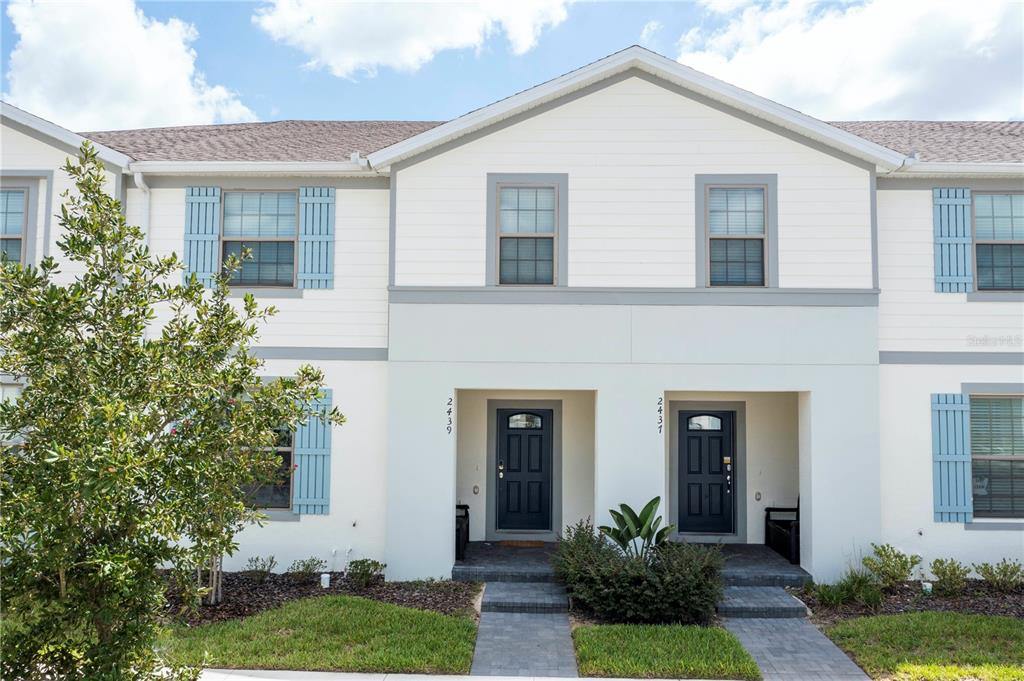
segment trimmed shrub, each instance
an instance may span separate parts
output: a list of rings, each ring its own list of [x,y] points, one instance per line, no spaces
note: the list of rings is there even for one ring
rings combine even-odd
[[[313,557],[294,561],[288,569],[287,573],[293,580],[301,582],[309,582],[314,580],[316,575],[324,570],[327,564],[324,560]]]
[[[375,582],[382,580],[384,571],[386,564],[372,559],[358,559],[350,562],[346,571],[346,578],[355,586],[361,589],[365,589]]]
[[[935,577],[934,588],[937,593],[948,596],[959,594],[965,588],[967,578],[970,573],[970,569],[955,559],[940,559],[932,560],[930,569]]]
[[[830,607],[834,607],[850,603],[856,603],[872,609],[876,608],[882,603],[882,593],[880,585],[874,576],[866,572],[850,568],[839,581],[833,584],[817,584],[812,587],[814,595],[821,604]]]
[[[269,576],[277,565],[277,562],[273,554],[265,558],[254,556],[249,558],[244,569],[244,573],[258,583],[262,583],[266,581]]]
[[[567,528],[554,558],[555,571],[565,585],[574,605],[606,621],[632,623],[666,623],[703,624],[711,621],[722,592],[721,571],[723,559],[719,548],[669,542],[650,550],[646,557],[634,554],[626,554],[597,534],[589,520]]]
[[[988,563],[974,564],[973,568],[981,578],[1001,592],[1010,592],[1024,589],[1024,566],[1020,561],[1004,559],[994,565]]]
[[[862,564],[873,575],[884,589],[892,589],[899,586],[910,579],[914,569],[921,563],[921,556],[904,554],[890,544],[871,544],[874,555],[862,558]]]

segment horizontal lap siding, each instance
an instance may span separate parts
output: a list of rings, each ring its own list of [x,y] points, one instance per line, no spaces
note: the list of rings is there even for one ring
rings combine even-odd
[[[968,302],[966,293],[941,293],[935,291],[934,241],[932,191],[928,189],[900,190],[886,189],[878,192],[880,298],[879,303],[880,351],[1021,351],[1020,337],[1024,316],[1024,302]],[[938,180],[936,185],[950,183]]]
[[[336,194],[334,289],[302,290],[302,298],[265,298],[262,302],[275,305],[279,312],[261,328],[261,344],[269,346],[354,347],[387,347],[388,190],[384,189],[348,189],[339,184]],[[185,214],[185,189],[153,189],[152,194],[152,246],[159,253],[182,252]],[[142,200],[141,191],[130,189],[129,204]]]
[[[871,286],[869,177],[867,171],[638,79],[627,80],[399,171],[397,200],[396,283],[400,285],[483,285],[486,265],[486,174],[508,172],[569,173],[569,284],[573,286],[691,286],[695,285],[694,175],[702,173],[777,173],[779,177],[780,285],[794,287],[867,287]]]

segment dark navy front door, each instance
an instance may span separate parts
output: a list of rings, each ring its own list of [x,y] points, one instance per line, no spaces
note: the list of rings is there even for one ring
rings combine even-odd
[[[735,446],[735,412],[704,411],[700,412],[688,411],[679,413],[678,489],[679,493],[678,526],[680,532],[717,533],[728,534],[734,532],[734,493],[736,463]]]
[[[513,409],[497,409],[496,491],[497,503],[496,525],[498,530],[551,530],[552,456],[552,410],[540,409],[519,410]]]

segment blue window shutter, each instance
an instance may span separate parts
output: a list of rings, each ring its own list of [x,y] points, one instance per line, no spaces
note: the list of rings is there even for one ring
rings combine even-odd
[[[969,396],[958,394],[932,394],[931,399],[934,507],[934,518],[936,522],[971,522],[973,513],[969,413]]]
[[[299,514],[327,514],[329,510],[330,481],[331,425],[314,418],[310,418],[305,425],[298,426],[294,439],[294,448],[296,468],[293,477],[293,511]],[[312,404],[312,409],[327,413],[331,408],[332,392],[328,389],[323,389],[321,398]]]
[[[334,270],[335,189],[330,187],[304,187],[299,190],[300,214],[298,287],[304,289],[333,289]]]
[[[967,292],[973,290],[972,267],[972,251],[971,193],[969,188],[934,188],[933,195],[934,257],[935,263],[935,291],[948,293]]]
[[[191,274],[195,273],[199,281],[206,287],[212,287],[214,278],[220,268],[219,246],[220,234],[220,187],[186,187],[184,254],[185,269],[184,276],[186,282]]]

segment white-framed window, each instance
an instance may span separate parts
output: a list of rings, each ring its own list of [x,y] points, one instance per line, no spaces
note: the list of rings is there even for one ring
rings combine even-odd
[[[973,192],[973,224],[976,288],[980,291],[1024,291],[1024,193],[1000,192]]]
[[[15,262],[24,262],[27,203],[27,191],[23,189],[2,189],[0,193],[0,260]]]
[[[497,195],[498,283],[504,285],[555,285],[559,223],[559,204],[558,185],[540,184],[497,184]]]
[[[766,186],[708,186],[706,199],[707,211],[706,219],[708,246],[708,286],[765,286],[767,242],[767,217]]]
[[[294,191],[225,191],[222,200],[222,239],[221,252],[222,262],[232,255],[240,258],[244,248],[251,251],[251,258],[243,262],[241,268],[233,274],[231,285],[247,287],[296,287],[298,222],[298,194]]]
[[[970,442],[972,466],[973,513],[975,517],[1008,518],[1024,518],[1024,396],[1015,395],[997,396],[970,396]]]
[[[294,434],[290,429],[282,427],[277,430],[277,440],[273,449],[280,458],[280,464],[275,478],[271,481],[254,486],[249,492],[249,503],[256,508],[271,510],[287,510],[291,508],[292,486],[294,467]]]

